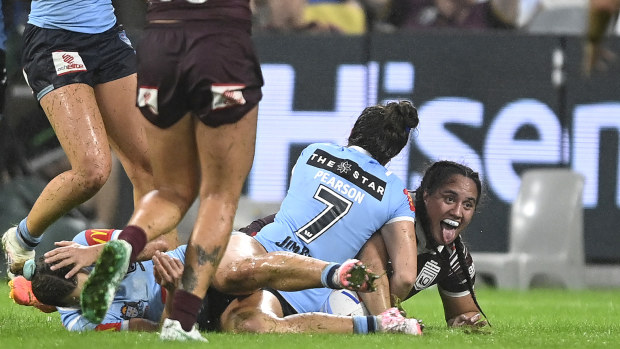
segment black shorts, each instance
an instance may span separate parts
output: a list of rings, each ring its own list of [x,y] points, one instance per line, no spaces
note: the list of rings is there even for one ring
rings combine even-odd
[[[87,34],[58,29],[46,29],[28,24],[24,32],[24,44],[22,54],[22,62],[25,76],[28,83],[38,100],[52,90],[71,84],[82,83],[93,86],[122,78],[132,74],[136,73],[136,60],[135,51],[120,24],[104,32],[96,34]]]
[[[144,116],[152,123],[161,128],[168,128],[190,112],[205,124],[213,127],[237,122],[249,111],[256,106],[262,97],[263,78],[251,38],[249,25],[242,21],[226,20],[228,21],[190,21],[171,24],[147,24],[138,50],[138,93],[137,102]]]
[[[247,296],[239,296],[227,294],[218,291],[214,288],[209,288],[207,294],[203,300],[202,305],[197,320],[199,330],[204,331],[221,331],[221,316],[232,301],[238,298],[243,298]],[[296,310],[280,295],[278,291],[269,288],[265,288],[262,290],[272,293],[279,301],[283,310],[284,317],[285,316],[297,314]]]

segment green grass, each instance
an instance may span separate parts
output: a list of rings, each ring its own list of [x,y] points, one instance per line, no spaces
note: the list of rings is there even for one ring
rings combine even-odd
[[[45,314],[33,308],[15,305],[8,297],[8,288],[4,281],[0,288],[0,323],[0,348],[69,348],[88,349],[114,347],[120,349],[134,348],[151,349],[161,349],[202,347],[235,349],[270,348],[281,349],[300,348],[448,348],[535,348],[591,348],[618,347],[620,340],[620,290],[608,290],[570,291],[542,289],[525,292],[496,290],[491,288],[481,288],[478,292],[478,298],[493,327],[483,333],[470,333],[446,328],[441,305],[436,289],[426,290],[403,304],[409,314],[422,318],[426,325],[425,334],[421,337],[379,334],[375,335],[314,335],[310,334],[270,335],[240,335],[215,333],[207,334],[210,344],[160,342],[156,333],[70,333],[63,328],[57,313]]]

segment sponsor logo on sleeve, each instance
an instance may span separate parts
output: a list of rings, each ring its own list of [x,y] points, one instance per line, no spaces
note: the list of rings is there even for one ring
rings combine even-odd
[[[115,229],[88,229],[85,234],[86,240],[89,246],[94,245],[103,244],[111,240],[112,235]]]
[[[407,189],[404,189],[404,192],[407,197],[410,208],[411,211],[415,212],[415,207],[413,198],[410,193]]]

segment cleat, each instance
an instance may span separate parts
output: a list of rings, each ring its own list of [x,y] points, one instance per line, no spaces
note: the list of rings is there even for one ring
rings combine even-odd
[[[160,339],[170,341],[195,341],[208,342],[208,340],[202,336],[196,326],[196,325],[193,326],[191,331],[188,332],[183,329],[179,321],[168,318],[164,320],[160,334]]]
[[[401,333],[413,335],[422,335],[424,326],[421,321],[411,318],[405,318],[397,308],[390,308],[377,316],[379,321],[379,332],[394,333]]]
[[[355,259],[349,259],[340,266],[336,272],[338,279],[338,285],[345,289],[360,292],[373,292],[376,288],[374,281],[380,277],[372,272],[360,261]]]
[[[106,243],[93,269],[83,287],[80,300],[83,316],[88,320],[96,324],[100,324],[108,310],[115,296],[116,290],[128,271],[131,249],[131,245],[123,240],[113,240]]]
[[[16,231],[17,227],[11,227],[2,235],[2,245],[5,255],[7,270],[7,274],[11,280],[18,274],[21,274],[23,266],[26,261],[35,257],[35,250],[28,250],[22,247],[17,238],[17,233]]]
[[[36,308],[45,313],[51,313],[57,310],[55,306],[47,305],[39,302],[32,291],[31,282],[22,276],[18,276],[8,282],[10,289],[9,297],[17,304],[25,306],[32,306]]]

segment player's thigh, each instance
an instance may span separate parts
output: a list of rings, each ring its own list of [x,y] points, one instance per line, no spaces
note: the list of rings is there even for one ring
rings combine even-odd
[[[255,239],[243,233],[234,232],[231,236],[224,254],[213,278],[213,284],[216,288],[225,286],[230,272],[234,271],[234,265],[243,260],[247,260],[257,256],[266,254],[267,252],[263,246]]]
[[[161,188],[168,188],[192,201],[196,197],[200,179],[200,171],[194,134],[194,127],[192,119],[188,114],[176,123],[168,128],[150,127],[145,127],[149,148],[149,154],[154,178],[155,186],[161,190]]]
[[[40,102],[57,137],[73,167],[90,167],[94,164],[105,169],[109,172],[111,168],[111,159],[105,127],[96,102],[93,88],[85,84],[70,84],[53,90],[43,96]]]
[[[246,297],[240,297],[232,301],[223,313],[221,317],[221,323],[222,331],[229,332],[270,332],[272,326],[278,326],[275,320],[284,316],[283,310],[280,302],[274,294],[268,291],[258,291]]]
[[[141,192],[152,189],[151,170],[148,155],[148,144],[146,138],[146,127],[154,127],[142,115],[135,104],[136,98],[136,74],[132,74],[122,78],[94,86],[97,100],[111,145],[117,154],[134,186],[139,185]]]
[[[253,163],[255,149],[258,105],[248,111],[237,123],[227,124],[216,127],[210,127],[197,120],[196,137],[199,153],[201,170],[203,178],[201,188],[201,196],[205,196],[211,193],[228,193],[238,196]]]

